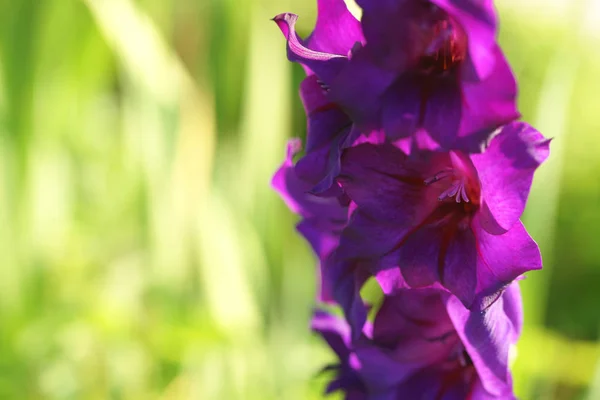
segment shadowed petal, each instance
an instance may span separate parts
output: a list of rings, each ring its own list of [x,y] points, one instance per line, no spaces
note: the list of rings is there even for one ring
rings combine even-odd
[[[386,93],[383,99],[383,106],[381,118],[383,128],[387,136],[391,139],[403,138],[414,134],[420,126],[420,112],[422,104],[422,90],[420,80],[415,74],[405,73],[398,80]]]
[[[456,142],[458,130],[462,117],[463,109],[460,85],[457,79],[450,77],[449,78],[437,79],[434,88],[427,95],[427,101],[423,123],[423,127],[435,141],[445,148],[457,148]]]

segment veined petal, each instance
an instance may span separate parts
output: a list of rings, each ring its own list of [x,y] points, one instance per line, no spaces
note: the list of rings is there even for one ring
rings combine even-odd
[[[515,122],[502,128],[492,140],[489,146],[483,153],[471,155],[471,159],[478,172],[481,185],[482,198],[481,223],[485,230],[493,234],[501,234],[511,228],[519,219],[524,209],[529,193],[534,173],[537,168],[549,155],[549,141],[533,128],[523,122]]]
[[[317,75],[323,82],[327,83],[331,82],[341,69],[347,63],[347,57],[340,55],[333,54],[316,51],[309,48],[298,37],[295,31],[295,26],[298,16],[291,13],[285,13],[277,15],[273,18],[287,40],[288,55],[288,59],[293,62],[297,62],[307,67]]]

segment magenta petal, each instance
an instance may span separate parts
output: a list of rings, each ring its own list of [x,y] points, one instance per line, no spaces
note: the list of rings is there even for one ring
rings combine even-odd
[[[309,49],[298,37],[295,31],[295,26],[298,16],[290,13],[277,14],[273,19],[287,39],[288,59],[293,62],[297,62],[307,67],[311,70],[324,82],[331,82],[341,69],[347,63],[347,57],[339,55],[321,52]]]
[[[505,287],[527,271],[541,269],[542,265],[541,255],[538,246],[531,238],[520,221],[517,221],[509,231],[501,235],[493,235],[489,233],[479,225],[477,218],[472,224],[477,241],[477,248],[479,256],[477,271],[478,275],[477,300],[477,308],[485,308],[499,297]]]
[[[350,12],[345,4],[344,0],[318,0],[317,22],[313,32],[306,40],[308,48],[318,51],[346,56],[356,42],[363,42],[364,40],[360,23]]]
[[[481,185],[482,197],[481,224],[489,233],[500,234],[510,229],[519,219],[524,209],[529,193],[534,173],[537,168],[549,155],[549,142],[538,132],[527,124],[520,122],[515,122],[504,127],[492,140],[488,148],[481,154],[474,154],[470,156],[478,172]]]
[[[485,391],[493,395],[500,396],[511,392],[511,380],[508,369],[508,357],[509,347],[514,337],[514,329],[510,320],[504,312],[502,298],[483,312],[476,311],[472,312],[465,308],[461,301],[457,297],[450,296],[447,301],[448,314],[474,365],[480,378]]]

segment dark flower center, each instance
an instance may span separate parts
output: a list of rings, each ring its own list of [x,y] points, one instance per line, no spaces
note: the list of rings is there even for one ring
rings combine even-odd
[[[438,21],[431,27],[430,39],[418,61],[417,68],[418,71],[427,75],[444,75],[455,70],[466,57],[466,36],[460,27],[453,22],[447,15],[445,19]]]

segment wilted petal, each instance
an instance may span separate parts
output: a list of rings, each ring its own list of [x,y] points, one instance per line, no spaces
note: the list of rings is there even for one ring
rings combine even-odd
[[[490,145],[483,153],[471,155],[471,159],[478,172],[481,185],[482,196],[481,223],[485,230],[493,234],[500,234],[510,229],[519,219],[524,209],[529,193],[534,173],[537,168],[549,155],[549,142],[537,131],[525,123],[516,122],[503,127],[500,131],[491,141]]]

